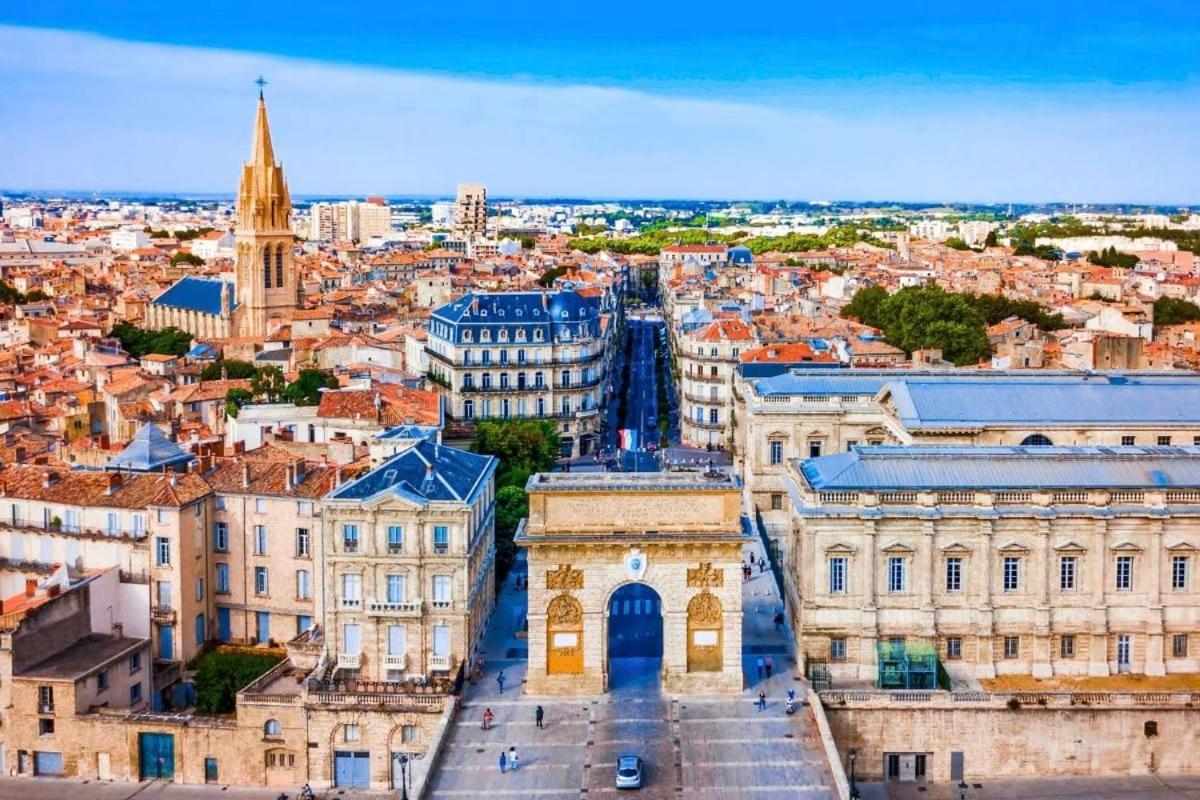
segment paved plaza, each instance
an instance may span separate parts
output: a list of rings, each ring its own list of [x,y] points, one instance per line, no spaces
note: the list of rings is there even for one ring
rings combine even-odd
[[[659,691],[657,658],[614,659],[609,693],[595,697],[540,699],[524,696],[521,682],[525,669],[525,642],[513,636],[525,595],[513,589],[512,576],[504,589],[487,643],[487,669],[483,680],[466,691],[462,710],[427,795],[435,800],[485,795],[490,798],[589,798],[623,795],[613,786],[617,756],[629,753],[641,756],[646,763],[646,784],[638,797],[707,800],[746,798],[832,798],[832,780],[807,707],[790,717],[783,712],[786,689],[794,686],[802,696],[802,685],[794,680],[786,641],[772,623],[779,599],[771,571],[757,572],[744,585],[744,661],[748,687],[740,698],[725,696],[669,697]],[[499,754],[512,746],[518,750],[519,770],[499,773]],[[757,659],[770,655],[776,668],[772,679],[758,679]],[[483,732],[480,721],[486,707],[495,715],[494,729]],[[768,693],[768,708],[759,712],[753,702],[761,688]],[[539,702],[545,710],[544,730],[536,729],[534,712]],[[502,669],[507,678],[503,695],[495,679]],[[762,555],[758,542],[746,550]]]
[[[969,783],[964,797],[969,800],[1200,800],[1200,776],[1171,777],[1157,776],[1136,776],[1131,777],[1020,779],[993,780]],[[960,800],[961,791],[956,784],[921,784],[860,784],[862,800]]]

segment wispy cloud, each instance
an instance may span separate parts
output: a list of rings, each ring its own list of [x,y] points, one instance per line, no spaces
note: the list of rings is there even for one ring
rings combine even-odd
[[[1193,177],[1200,168],[1199,105],[1195,90],[1088,91],[1085,86],[1050,91],[940,92],[935,84],[882,90],[871,83],[808,88],[794,105],[659,95],[626,89],[475,80],[232,51],[127,42],[86,34],[0,25],[0,186],[232,192],[239,162],[248,155],[256,75],[266,74],[273,132],[294,193],[450,193],[457,181],[483,180],[495,194],[624,197],[761,197],[1012,201],[1033,200],[1197,202]]]

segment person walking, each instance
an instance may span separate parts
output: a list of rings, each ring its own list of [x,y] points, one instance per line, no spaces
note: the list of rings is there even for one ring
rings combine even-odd
[[[757,668],[757,674],[759,680],[763,679],[765,671],[765,662],[764,658],[760,656],[757,660],[756,664]]]
[[[542,706],[538,705],[535,710],[535,715],[536,727],[539,729],[543,729],[544,710]]]
[[[765,691],[761,690],[758,694],[757,708],[760,712],[766,709],[766,698]]]
[[[782,612],[777,612],[774,618],[774,622],[776,630],[781,632],[784,620],[784,616]]]
[[[502,750],[499,757],[499,770],[502,775],[506,772],[507,762],[507,758],[506,753]]]
[[[773,659],[769,654],[765,660],[765,670],[767,679],[771,678],[773,670]]]
[[[510,746],[508,760],[510,771],[514,772],[518,770],[519,760],[515,746]]]
[[[498,674],[496,679],[499,689],[499,694],[503,695],[505,680],[506,680],[503,669]]]
[[[765,572],[766,567],[766,563],[765,558],[760,557],[759,562],[760,574]]]

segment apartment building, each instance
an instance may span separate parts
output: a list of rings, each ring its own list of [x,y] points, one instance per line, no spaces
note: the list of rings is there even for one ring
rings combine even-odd
[[[574,291],[469,294],[432,312],[427,345],[431,378],[445,389],[448,416],[460,421],[535,418],[551,420],[558,427],[565,455],[584,455],[597,450],[611,356],[616,302],[613,296],[585,297]]]
[[[681,440],[685,445],[727,448],[732,440],[733,383],[737,373],[741,355],[755,346],[755,336],[750,327],[737,316],[719,318],[697,329],[678,334],[676,354],[681,386],[682,404],[680,419]]]
[[[786,477],[792,522],[784,572],[790,618],[804,659],[825,661],[834,679],[876,680],[881,643],[892,649],[916,642],[936,644],[938,658],[953,677],[988,678],[1003,674],[1056,675],[1162,674],[1200,670],[1200,596],[1194,574],[1197,550],[1196,520],[1200,513],[1200,447],[979,446],[860,447],[851,452],[788,462]]]
[[[367,474],[332,491],[324,500],[323,521],[325,631],[324,645],[338,674],[368,680],[398,682],[417,676],[452,676],[459,664],[473,656],[494,604],[494,485],[495,459],[421,440],[384,460]]]
[[[457,187],[457,196],[453,212],[453,229],[457,234],[467,237],[485,237],[487,229],[488,204],[486,187],[481,184],[463,183]]]

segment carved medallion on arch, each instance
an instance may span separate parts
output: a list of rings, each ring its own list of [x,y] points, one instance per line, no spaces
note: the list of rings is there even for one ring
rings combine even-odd
[[[548,674],[581,674],[583,670],[583,609],[579,601],[570,595],[564,593],[553,598],[547,606],[546,627],[547,668]]]
[[[711,562],[703,562],[696,568],[688,568],[687,573],[687,587],[692,588],[699,588],[706,589],[723,587],[723,569],[718,568],[714,569]]]
[[[689,672],[719,672],[722,668],[723,637],[724,619],[723,608],[719,599],[706,589],[692,598],[687,607],[687,668]]]
[[[579,590],[583,588],[583,572],[575,569],[569,564],[560,564],[557,570],[546,572],[546,586],[548,590],[559,591]]]

